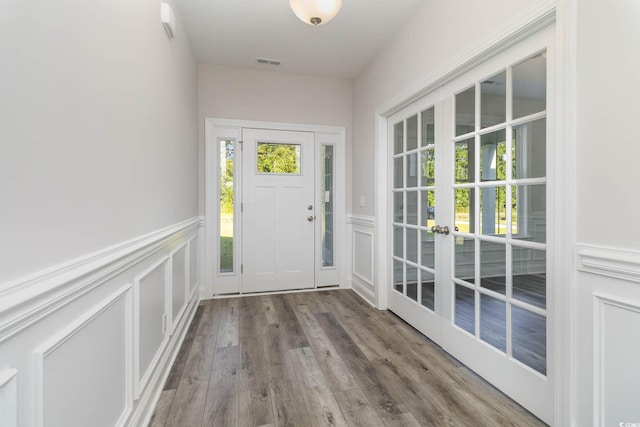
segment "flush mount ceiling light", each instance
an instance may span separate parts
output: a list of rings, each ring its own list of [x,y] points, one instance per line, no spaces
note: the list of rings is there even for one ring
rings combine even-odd
[[[316,26],[325,24],[334,18],[342,7],[342,0],[290,0],[290,6],[298,18],[307,24]]]

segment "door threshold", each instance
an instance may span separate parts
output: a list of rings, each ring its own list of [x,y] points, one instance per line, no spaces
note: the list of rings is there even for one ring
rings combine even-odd
[[[214,295],[209,298],[204,298],[201,300],[214,299],[222,299],[229,298],[246,297],[268,295],[275,295],[297,293],[301,293],[316,292],[332,290],[341,289],[348,289],[346,288],[342,288],[338,285],[333,285],[329,286],[325,286],[314,288],[304,288],[288,290],[276,291],[255,292],[245,293],[222,294]]]

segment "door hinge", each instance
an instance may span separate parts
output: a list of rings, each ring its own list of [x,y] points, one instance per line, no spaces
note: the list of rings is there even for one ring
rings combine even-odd
[[[241,264],[241,274],[243,274],[243,264]]]
[[[241,213],[243,213],[243,203],[241,203]]]
[[[243,145],[244,141],[242,140],[239,141],[239,142],[241,150],[242,152],[243,150]]]

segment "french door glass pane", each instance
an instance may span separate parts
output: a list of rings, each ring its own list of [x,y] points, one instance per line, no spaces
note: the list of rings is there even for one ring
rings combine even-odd
[[[393,221],[397,223],[402,223],[404,220],[404,194],[402,191],[393,193],[394,206],[393,209]]]
[[[502,236],[506,234],[507,227],[506,224],[507,213],[505,209],[506,203],[506,186],[498,187],[484,187],[480,189],[480,231],[482,235]]]
[[[514,127],[513,136],[514,134],[513,147],[514,154],[513,163],[513,175],[515,179],[538,178],[545,177],[546,173],[546,119],[541,119],[527,123]]]
[[[407,191],[406,194],[407,199],[406,210],[406,223],[413,225],[418,225],[418,191]]]
[[[425,267],[435,268],[435,235],[429,230],[421,230],[420,234],[421,236],[421,265]]]
[[[404,158],[400,157],[394,159],[394,188],[403,188],[404,184],[403,175],[403,159]]]
[[[393,226],[394,234],[394,250],[393,255],[403,259],[404,254],[403,249],[404,245],[403,228],[401,227]]]
[[[513,285],[512,294],[514,298],[540,308],[546,308],[546,251],[520,247],[512,246],[512,281]]]
[[[546,51],[528,59],[513,67],[512,73],[513,79],[513,118],[515,119],[546,110]]]
[[[421,113],[421,126],[422,130],[421,139],[421,146],[424,147],[435,143],[435,120],[434,109],[433,107],[426,110]]]
[[[461,232],[470,233],[474,231],[473,222],[473,211],[472,206],[474,191],[472,188],[459,188],[455,190],[455,230]]]
[[[475,87],[471,87],[455,96],[455,114],[456,112],[455,135],[457,136],[472,132],[475,128]]]
[[[512,353],[514,358],[544,375],[546,375],[546,318],[537,314],[516,306],[512,306]]]
[[[454,277],[465,281],[472,284],[475,283],[475,238],[465,238],[460,236],[456,236],[455,241],[455,254],[454,273]]]
[[[486,128],[506,121],[506,71],[503,71],[481,82],[481,127]]]
[[[505,244],[485,241],[480,241],[480,278],[482,287],[503,294],[506,292],[506,253]]]
[[[454,284],[455,288],[455,306],[454,321],[456,325],[471,334],[475,335],[475,291],[459,284]]]
[[[407,156],[407,163],[406,174],[407,172],[406,181],[406,187],[416,187],[418,184],[418,153],[413,153]]]
[[[393,277],[394,289],[399,292],[403,294],[404,272],[404,265],[401,261],[395,260],[393,262]]]
[[[431,186],[435,185],[435,151],[432,147],[421,152],[421,186]]]
[[[418,263],[418,230],[413,228],[406,228],[406,259],[414,263]]]
[[[487,295],[481,294],[480,299],[480,338],[487,343],[506,353],[506,304],[504,301],[491,297]]]
[[[541,184],[535,185],[519,185],[512,188],[517,196],[517,203],[515,209],[517,217],[518,233],[512,238],[542,243],[546,243],[546,185]]]
[[[399,122],[394,127],[394,154],[398,154],[404,152],[404,144],[403,146],[404,138],[404,122]]]
[[[434,282],[435,278],[433,273],[429,271],[423,269],[420,270],[421,278],[421,304],[426,307],[433,311],[435,306],[435,299],[434,290],[435,292]]]
[[[418,145],[418,119],[417,115],[407,118],[407,146],[406,150],[409,151],[416,149]]]
[[[406,274],[407,278],[406,291],[406,295],[413,300],[416,301],[418,300],[417,290],[418,288],[418,269],[415,267],[406,264]]]
[[[481,181],[485,181],[506,180],[506,162],[507,158],[506,147],[506,138],[505,129],[487,134],[481,136],[480,159],[480,177]]]
[[[431,190],[426,191],[421,191],[422,205],[421,214],[422,216],[420,225],[425,226],[429,228],[433,225],[435,225],[435,191]]]
[[[460,184],[474,181],[475,168],[474,167],[475,163],[474,154],[474,139],[472,138],[455,143],[455,182]]]

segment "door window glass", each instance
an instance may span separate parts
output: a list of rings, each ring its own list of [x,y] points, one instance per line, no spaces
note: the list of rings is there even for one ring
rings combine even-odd
[[[234,204],[235,200],[234,193],[235,188],[234,173],[234,149],[235,145],[233,140],[219,140],[219,181],[220,185],[219,190],[219,273],[233,273],[234,269],[233,246],[234,248]]]
[[[322,165],[321,196],[321,221],[322,249],[322,267],[330,267],[334,266],[334,190],[334,145],[322,145],[321,150]]]
[[[288,174],[301,174],[301,146],[297,144],[285,144],[258,142],[257,147],[257,173]]]

